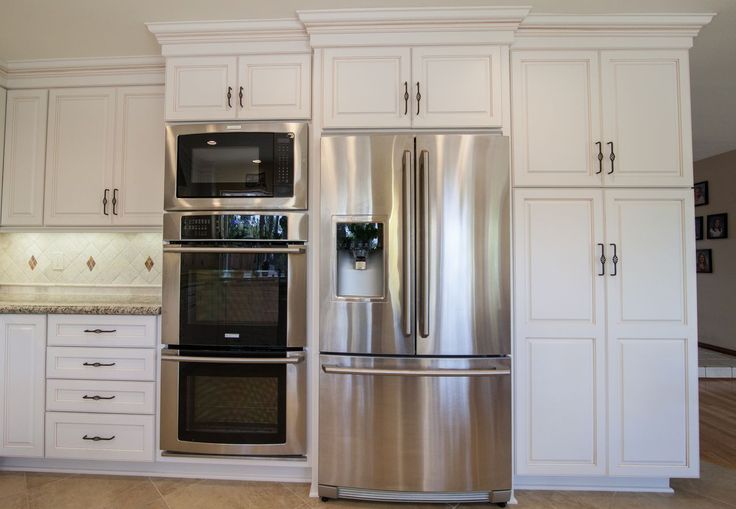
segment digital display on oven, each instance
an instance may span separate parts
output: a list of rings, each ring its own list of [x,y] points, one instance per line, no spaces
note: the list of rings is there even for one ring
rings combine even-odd
[[[288,217],[283,215],[260,215],[230,214],[228,215],[207,215],[185,216],[181,218],[181,240],[286,240],[288,236]]]

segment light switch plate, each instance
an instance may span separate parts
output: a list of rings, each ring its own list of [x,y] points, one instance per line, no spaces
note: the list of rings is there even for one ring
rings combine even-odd
[[[62,252],[51,252],[52,260],[52,269],[58,271],[64,271],[64,257]]]

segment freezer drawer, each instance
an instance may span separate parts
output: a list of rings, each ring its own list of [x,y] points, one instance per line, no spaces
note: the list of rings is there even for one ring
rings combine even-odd
[[[511,489],[511,391],[510,358],[383,358],[322,355],[320,364],[319,485],[333,496],[352,495],[358,490],[368,491],[419,492],[436,495],[422,498],[447,501],[448,495],[472,492],[488,496],[488,501],[498,501],[490,494]]]

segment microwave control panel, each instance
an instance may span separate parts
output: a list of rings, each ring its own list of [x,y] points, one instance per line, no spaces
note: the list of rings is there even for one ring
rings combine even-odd
[[[276,133],[274,136],[274,188],[273,193],[275,197],[289,197],[294,195],[293,187],[294,149],[293,133]]]

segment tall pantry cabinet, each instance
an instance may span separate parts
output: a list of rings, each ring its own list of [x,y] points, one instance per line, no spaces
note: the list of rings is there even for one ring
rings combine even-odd
[[[589,41],[582,44],[560,44],[559,49],[542,49],[531,44],[511,51],[514,250],[516,438],[515,469],[519,477],[587,476],[668,478],[698,476],[697,345],[692,157],[687,49],[631,48],[619,41],[595,49]]]

